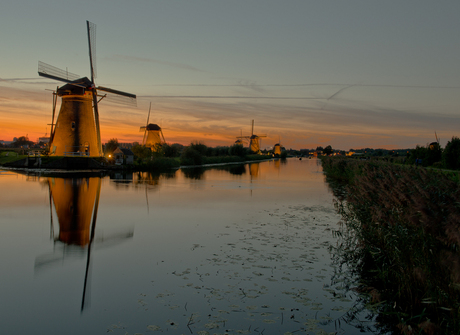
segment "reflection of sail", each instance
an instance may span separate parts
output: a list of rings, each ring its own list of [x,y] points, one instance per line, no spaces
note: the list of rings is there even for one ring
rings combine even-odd
[[[96,219],[101,183],[99,178],[76,178],[72,179],[56,178],[49,178],[50,189],[54,204],[59,223],[59,240],[67,244],[74,244],[82,246],[89,244],[90,240],[90,236],[91,220],[93,216],[93,208]]]

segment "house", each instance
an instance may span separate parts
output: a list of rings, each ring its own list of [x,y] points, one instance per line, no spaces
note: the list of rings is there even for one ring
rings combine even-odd
[[[116,165],[120,165],[133,164],[134,162],[134,153],[129,149],[122,148],[118,147],[113,153],[114,160]]]

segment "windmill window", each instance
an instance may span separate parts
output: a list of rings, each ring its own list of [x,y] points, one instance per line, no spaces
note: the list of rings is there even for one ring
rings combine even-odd
[[[75,126],[75,122],[71,122],[71,126],[72,130],[75,130],[76,124]]]

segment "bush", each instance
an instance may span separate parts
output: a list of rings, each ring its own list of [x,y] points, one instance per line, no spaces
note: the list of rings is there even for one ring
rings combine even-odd
[[[415,164],[416,159],[422,159],[422,166],[431,166],[435,163],[441,161],[442,157],[442,150],[439,145],[432,146],[428,145],[424,147],[417,145],[415,149],[411,150],[410,156],[406,162],[410,164]]]
[[[162,147],[162,150],[164,157],[179,157],[181,148],[176,144],[169,145],[171,144],[164,143]]]
[[[201,153],[196,149],[197,145],[189,145],[191,146],[185,148],[182,153],[180,157],[180,161],[181,165],[201,165],[203,162],[203,157]],[[203,149],[203,147],[198,145],[198,149]],[[207,147],[203,145],[205,149]]]
[[[198,152],[201,156],[206,156],[208,148],[205,144],[195,141],[197,142],[192,142],[189,147],[194,150]]]
[[[245,148],[244,148],[242,144],[235,144],[228,148],[228,154],[231,156],[236,156],[243,157],[249,153],[247,149]]]

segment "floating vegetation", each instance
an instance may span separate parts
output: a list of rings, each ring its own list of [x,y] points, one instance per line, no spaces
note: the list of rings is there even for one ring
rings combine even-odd
[[[329,251],[333,231],[339,218],[332,207],[315,206],[311,207],[301,205],[255,214],[258,219],[248,218],[247,222],[238,222],[226,226],[226,234],[217,233],[216,237],[223,239],[223,243],[218,244],[213,248],[203,243],[190,243],[190,250],[199,257],[193,266],[188,265],[169,271],[168,280],[178,288],[174,292],[169,284],[167,290],[158,290],[161,285],[157,283],[155,294],[142,296],[142,304],[149,304],[150,310],[163,311],[158,315],[166,315],[166,308],[171,316],[161,323],[162,327],[148,326],[149,331],[197,334],[260,334],[268,331],[283,334],[301,333],[332,334],[356,327],[360,322],[345,320],[348,312],[356,320],[365,319],[369,323],[369,312],[355,307],[357,292],[349,292],[337,276],[333,277],[335,273]],[[156,266],[160,269],[165,265],[161,263]]]
[[[150,331],[161,331],[161,327],[160,327],[156,325],[151,325],[147,326],[147,329]]]

